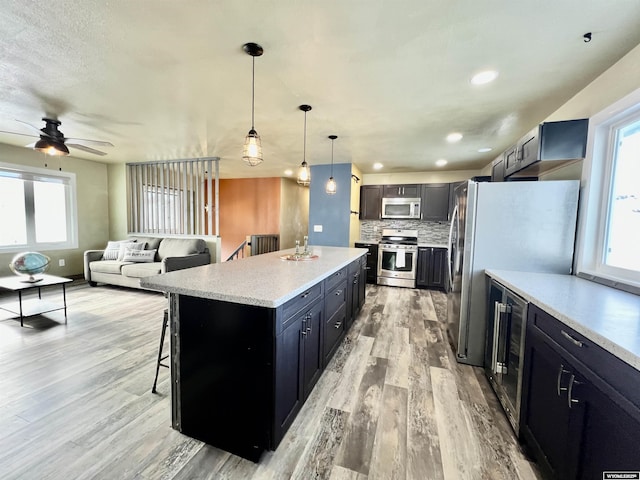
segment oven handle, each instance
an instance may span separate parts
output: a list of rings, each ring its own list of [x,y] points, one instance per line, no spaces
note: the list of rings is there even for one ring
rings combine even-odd
[[[452,257],[452,242],[454,223],[456,219],[458,212],[458,205],[456,204],[452,213],[451,218],[451,222],[449,232],[449,236],[447,254],[447,261],[449,276],[449,291],[453,291],[453,280]]]

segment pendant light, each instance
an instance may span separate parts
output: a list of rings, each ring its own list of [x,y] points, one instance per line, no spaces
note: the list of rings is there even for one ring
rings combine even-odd
[[[303,186],[310,186],[310,169],[306,161],[306,118],[307,112],[313,108],[309,105],[300,105],[299,109],[305,112],[304,121],[304,131],[303,154],[303,161],[300,167],[297,179],[297,183]]]
[[[327,194],[332,195],[336,193],[337,189],[336,181],[334,180],[333,173],[334,149],[334,140],[338,138],[336,135],[331,135],[327,137],[331,140],[331,166],[330,177],[327,182],[325,190]]]
[[[263,162],[261,143],[260,137],[254,127],[254,110],[255,70],[255,57],[263,55],[263,48],[259,45],[255,43],[248,43],[243,45],[243,49],[248,55],[252,56],[252,92],[251,113],[252,117],[251,124],[251,128],[245,139],[243,151],[243,160],[250,166],[256,166]]]

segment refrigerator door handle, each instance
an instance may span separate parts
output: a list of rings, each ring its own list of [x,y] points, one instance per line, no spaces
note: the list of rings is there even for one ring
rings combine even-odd
[[[507,368],[506,357],[508,352],[507,347],[509,339],[505,337],[504,339],[500,338],[503,334],[502,324],[502,320],[510,311],[510,306],[504,303],[496,302],[494,308],[494,332],[492,358],[492,371],[496,374],[507,374]],[[501,346],[505,347],[501,353]],[[501,359],[497,359],[500,355]]]
[[[447,254],[448,263],[449,281],[449,291],[453,291],[453,280],[452,257],[452,253],[453,247],[452,243],[453,235],[453,231],[454,225],[456,221],[458,212],[458,205],[456,204],[453,211],[451,216],[451,220],[449,232],[449,236]]]

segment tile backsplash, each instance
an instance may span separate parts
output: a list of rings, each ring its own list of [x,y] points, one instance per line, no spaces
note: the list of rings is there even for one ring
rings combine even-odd
[[[364,241],[380,241],[383,229],[388,228],[418,230],[418,243],[430,243],[448,245],[449,227],[449,222],[433,222],[413,220],[362,220],[360,224],[360,239]]]

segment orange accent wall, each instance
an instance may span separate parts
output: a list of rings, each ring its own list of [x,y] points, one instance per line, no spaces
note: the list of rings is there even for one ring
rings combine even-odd
[[[256,234],[279,234],[281,178],[270,178],[223,179],[219,180],[220,229],[222,262],[226,260],[239,244],[244,241],[247,235]]]

